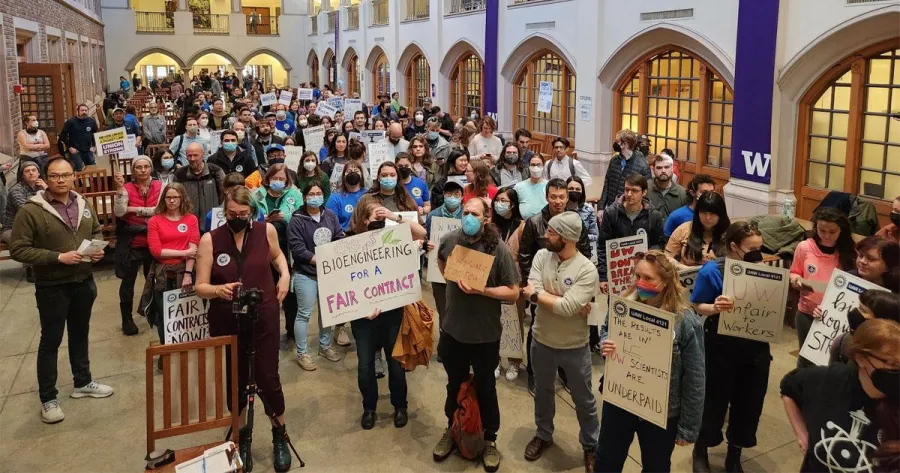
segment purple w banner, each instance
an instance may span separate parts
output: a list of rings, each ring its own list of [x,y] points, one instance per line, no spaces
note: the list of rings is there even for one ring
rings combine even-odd
[[[771,140],[772,110],[778,18],[779,0],[744,0],[739,2],[734,89],[734,108],[731,171],[731,177],[766,184],[771,182]]]

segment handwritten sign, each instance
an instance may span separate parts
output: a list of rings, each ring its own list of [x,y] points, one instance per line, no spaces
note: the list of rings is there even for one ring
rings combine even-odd
[[[463,281],[471,287],[480,291],[484,291],[495,256],[479,252],[465,247],[461,245],[456,245],[452,251],[447,261],[444,273],[444,278],[448,281]]]
[[[761,264],[749,263],[737,260],[726,259],[724,280],[723,295],[729,296],[734,302],[734,309],[719,314],[718,333],[731,336],[770,343],[778,343],[781,334],[788,293],[789,270]]]
[[[360,141],[366,144],[379,142],[383,140],[386,135],[384,130],[364,130],[360,132],[361,137]]]
[[[96,150],[96,154],[103,155],[108,155],[122,153],[126,150],[127,133],[125,127],[120,127],[109,130],[95,133],[94,135]]]
[[[278,103],[289,106],[293,98],[293,90],[287,89],[281,91],[278,98]]]
[[[545,81],[540,81],[539,86],[539,92],[537,108],[537,112],[550,113],[552,109],[553,95],[553,83]]]
[[[211,231],[220,227],[225,223],[224,212],[223,207],[214,207],[211,211],[211,218],[210,227],[207,231]]]
[[[297,170],[301,168],[301,164],[304,151],[303,147],[299,146],[294,146],[284,145],[285,153],[285,164],[287,168],[299,173],[304,172]]]
[[[324,125],[320,125],[314,127],[304,128],[303,133],[304,141],[306,149],[318,153],[322,147],[324,142],[325,130]]]
[[[374,176],[378,176],[378,169],[384,161],[390,161],[393,148],[389,142],[370,143],[367,148],[369,164],[370,175]]]
[[[818,365],[824,366],[828,364],[830,349],[833,341],[840,335],[849,331],[847,316],[848,312],[859,305],[859,295],[868,289],[888,290],[843,271],[835,269],[832,275],[820,306],[823,315],[821,319],[814,319],[800,352],[800,356]]]
[[[327,100],[327,104],[335,108],[335,110],[340,111],[344,110],[344,97],[332,97]]]
[[[138,156],[138,150],[136,144],[136,135],[130,134],[126,138],[125,150],[117,156],[120,158],[134,158]]]
[[[691,293],[695,285],[697,277],[699,273],[700,267],[693,267],[678,272],[679,279],[682,285],[686,289],[688,293]]]
[[[441,217],[432,217],[430,223],[430,228],[429,241],[433,243],[436,248],[428,253],[428,265],[426,278],[428,282],[447,283],[440,271],[438,265],[437,255],[441,239],[447,234],[454,230],[461,228],[461,219]]]
[[[612,295],[619,295],[629,288],[633,281],[633,272],[636,262],[634,259],[635,254],[639,252],[647,252],[647,234],[639,234],[639,235],[610,240],[606,240],[607,270],[607,279],[609,287],[609,293]]]
[[[662,428],[667,429],[670,377],[674,331],[674,315],[647,305],[610,295],[609,340],[616,342],[616,352],[607,358],[606,365],[603,402],[609,402]]]
[[[581,121],[591,121],[592,117],[592,98],[589,96],[579,96],[579,117]]]
[[[502,333],[500,341],[500,346],[499,355],[503,357],[516,359],[523,358],[523,340],[522,331],[519,320],[517,307],[516,303],[504,302],[501,305],[501,312],[500,317],[502,328]]]
[[[315,112],[319,116],[326,116],[332,119],[339,110],[327,103],[319,102]]]
[[[303,101],[313,101],[313,89],[309,88],[299,88],[297,91],[297,96],[298,100]]]
[[[207,318],[208,301],[201,298],[193,291],[185,293],[180,289],[174,289],[163,293],[163,310],[164,344],[170,344],[197,341],[209,338],[209,324]]]
[[[395,309],[422,300],[420,279],[417,272],[418,258],[417,244],[413,241],[409,224],[403,224],[394,227],[371,231],[316,247],[317,275],[319,286],[319,304],[323,326],[328,327],[369,316],[377,307],[383,311]]]
[[[348,120],[352,120],[356,112],[364,110],[363,109],[362,99],[348,99],[343,100],[343,109],[345,113],[345,118]]]

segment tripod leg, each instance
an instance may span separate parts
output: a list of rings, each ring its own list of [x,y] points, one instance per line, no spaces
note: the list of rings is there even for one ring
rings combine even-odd
[[[287,431],[285,424],[282,424],[274,414],[268,417],[274,428],[272,431],[283,428],[283,438],[299,462],[301,467],[305,467],[305,463],[300,456],[292,442]],[[259,398],[264,408],[267,412],[272,412],[268,408],[268,404],[264,396],[261,392],[258,392]]]

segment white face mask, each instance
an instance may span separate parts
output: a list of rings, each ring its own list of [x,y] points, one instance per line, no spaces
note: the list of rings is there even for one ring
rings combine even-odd
[[[279,120],[284,120],[286,116],[286,112],[282,111],[277,111],[276,114],[276,118]]]
[[[205,127],[208,125],[208,119],[206,118],[201,118],[199,121],[200,126]]]
[[[38,129],[39,127],[39,122],[37,121],[35,121],[31,123],[31,128]]]
[[[307,161],[303,163],[303,168],[307,171],[311,171],[316,168],[316,163],[311,161]]]
[[[237,130],[236,132],[238,139],[238,141],[243,141],[245,137],[245,132],[242,130]]]
[[[543,173],[544,167],[542,166],[530,166],[529,168],[531,176],[534,177],[540,177]]]
[[[424,116],[420,114],[416,114],[415,116],[415,120],[418,122],[419,122],[423,121],[424,117]]]

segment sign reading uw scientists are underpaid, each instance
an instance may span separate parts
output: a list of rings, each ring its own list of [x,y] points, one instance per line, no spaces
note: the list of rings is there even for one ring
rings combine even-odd
[[[383,312],[416,302],[422,299],[420,280],[418,274],[418,247],[413,241],[409,224],[402,224],[380,230],[368,232],[316,247],[317,275],[319,286],[319,305],[322,316],[322,326],[328,327],[369,316],[377,308]]]

